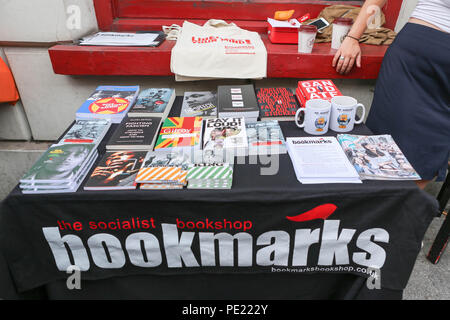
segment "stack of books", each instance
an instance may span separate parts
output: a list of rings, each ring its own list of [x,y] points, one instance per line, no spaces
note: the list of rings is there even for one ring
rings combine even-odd
[[[188,170],[187,177],[188,185],[187,189],[231,189],[232,185],[233,175],[233,165],[228,163],[216,164],[208,164],[196,164]]]
[[[83,104],[76,113],[76,119],[110,119],[114,123],[120,123],[131,107],[134,103],[139,93],[139,86],[99,86],[95,91]]]
[[[20,187],[23,193],[29,194],[48,193],[59,193],[76,192],[86,175],[98,156],[97,150],[95,144],[83,144],[59,144],[53,145],[45,152],[25,175],[20,180]]]
[[[186,178],[188,169],[191,164],[189,154],[182,151],[158,151],[156,152],[148,152],[140,169],[136,177],[136,183],[140,183],[140,189],[182,189],[187,183]]]
[[[242,85],[238,86],[218,86],[218,117],[223,118],[231,117],[232,118],[242,117],[249,121],[257,121],[259,114],[259,108],[256,97],[254,87],[253,85]]]
[[[234,158],[233,154],[224,150],[204,150],[202,151],[196,151],[193,156],[192,163],[193,163],[189,168],[187,175],[188,189],[232,189],[233,171]]]
[[[305,107],[306,101],[313,99],[318,99],[331,100],[333,97],[342,95],[340,91],[337,87],[332,80],[309,80],[307,81],[299,81],[296,90],[296,95],[301,107]]]

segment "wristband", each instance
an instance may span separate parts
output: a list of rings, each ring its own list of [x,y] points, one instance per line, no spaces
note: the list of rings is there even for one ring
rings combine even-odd
[[[347,35],[345,36],[353,39],[359,42],[361,40],[357,38],[349,35]]]

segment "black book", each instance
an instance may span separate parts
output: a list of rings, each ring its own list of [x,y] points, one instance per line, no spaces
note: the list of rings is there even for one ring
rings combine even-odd
[[[259,115],[259,108],[255,93],[254,86],[250,84],[250,85],[222,86],[218,86],[218,117],[243,117],[247,119],[256,121]]]
[[[106,149],[109,150],[152,150],[155,142],[162,118],[158,117],[125,117],[112,136],[107,144]]]

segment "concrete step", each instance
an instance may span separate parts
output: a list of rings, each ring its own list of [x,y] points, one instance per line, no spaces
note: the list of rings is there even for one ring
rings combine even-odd
[[[53,142],[27,142],[5,141],[0,141],[0,201],[4,199],[15,186],[23,175],[48,148]]]

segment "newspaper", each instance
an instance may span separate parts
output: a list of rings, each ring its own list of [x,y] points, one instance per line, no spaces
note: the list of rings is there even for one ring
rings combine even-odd
[[[364,136],[345,134],[338,134],[337,138],[350,161],[362,179],[371,180],[420,180],[421,178],[408,161],[393,139],[390,135]]]

